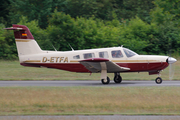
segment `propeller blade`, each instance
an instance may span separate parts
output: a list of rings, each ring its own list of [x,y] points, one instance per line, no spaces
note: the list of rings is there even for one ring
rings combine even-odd
[[[172,64],[173,63],[169,64],[169,80],[173,80],[175,69],[174,65]]]
[[[169,68],[169,80],[172,80],[173,78],[175,69],[173,63],[175,63],[177,60],[175,58],[171,57],[168,58]]]

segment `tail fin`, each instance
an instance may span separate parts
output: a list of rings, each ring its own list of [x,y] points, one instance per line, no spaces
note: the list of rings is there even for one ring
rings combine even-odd
[[[4,28],[7,30],[14,30],[14,34],[17,48],[18,52],[19,57],[20,56],[25,55],[35,54],[42,53],[42,50],[41,49],[35,40],[33,36],[28,28],[29,27],[27,27],[23,25],[17,25],[13,24],[13,27],[9,28]]]

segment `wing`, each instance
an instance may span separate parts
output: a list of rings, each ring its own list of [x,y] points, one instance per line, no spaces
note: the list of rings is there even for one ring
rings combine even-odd
[[[106,69],[108,73],[109,71],[109,73],[118,72],[126,71],[130,70],[130,68],[124,67],[122,67],[113,62],[108,60],[109,59],[101,58],[90,58],[92,59],[87,59],[80,61],[79,62],[83,65],[90,71],[94,73],[101,72],[102,69]]]

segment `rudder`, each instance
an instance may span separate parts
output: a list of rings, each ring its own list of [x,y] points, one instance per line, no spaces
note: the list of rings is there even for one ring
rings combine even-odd
[[[27,27],[23,25],[17,25],[13,24],[13,27],[9,28],[4,28],[7,30],[14,30],[14,34],[17,48],[18,52],[19,57],[20,56],[25,55],[35,54],[42,53],[42,50],[41,49],[35,40],[33,36],[28,28],[29,27]]]

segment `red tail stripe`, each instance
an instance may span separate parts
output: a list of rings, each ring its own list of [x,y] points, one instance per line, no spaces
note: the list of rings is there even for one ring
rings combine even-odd
[[[14,30],[14,33],[15,39],[34,39],[34,38],[29,29],[27,29],[29,28],[23,25],[15,25],[14,23],[12,28],[4,28],[7,30]],[[22,35],[25,34],[27,35]]]

